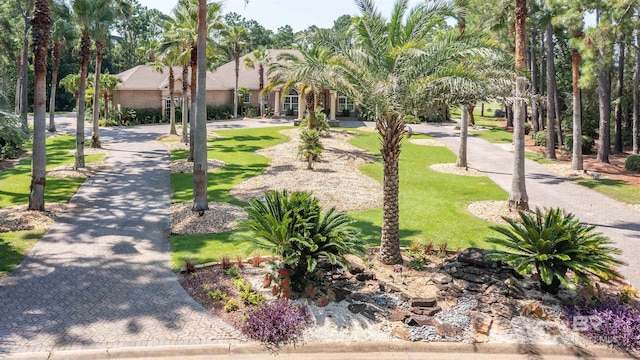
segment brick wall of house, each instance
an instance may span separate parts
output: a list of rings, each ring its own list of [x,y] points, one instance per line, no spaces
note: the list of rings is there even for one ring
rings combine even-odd
[[[229,90],[211,90],[207,91],[206,100],[207,105],[211,105],[216,106],[220,105],[233,104],[233,91]]]
[[[162,106],[161,99],[161,94],[160,90],[121,90],[114,92],[114,98],[113,103],[116,107],[118,104],[123,108],[137,109],[150,108],[159,108]]]

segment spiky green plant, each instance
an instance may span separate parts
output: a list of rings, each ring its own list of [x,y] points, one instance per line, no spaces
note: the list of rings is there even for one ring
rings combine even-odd
[[[500,260],[510,264],[521,274],[531,274],[534,269],[539,276],[542,290],[554,294],[558,292],[561,283],[570,288],[575,288],[576,283],[591,285],[591,275],[601,280],[606,281],[620,276],[614,267],[622,263],[613,256],[622,253],[619,249],[608,246],[612,243],[608,238],[595,231],[595,226],[582,223],[572,215],[559,208],[543,211],[537,207],[534,213],[519,211],[520,221],[507,218],[503,218],[510,226],[495,226],[491,228],[504,235],[506,238],[488,238],[490,242],[499,245],[503,249],[492,251],[486,257],[493,260]],[[573,279],[568,276],[569,269],[573,275]]]
[[[313,130],[305,129],[301,131],[301,143],[298,149],[298,156],[307,159],[307,169],[309,170],[313,169],[313,165],[318,159],[323,150],[324,149],[320,140],[320,135],[318,131],[314,129]]]
[[[317,198],[306,192],[293,192],[290,196],[286,190],[280,191],[266,191],[264,201],[252,199],[249,206],[245,209],[249,215],[249,219],[242,221],[240,226],[253,232],[253,238],[258,246],[281,256],[282,260],[282,267],[287,270],[290,275],[292,288],[297,292],[301,292],[309,281],[321,257],[332,264],[347,267],[348,263],[344,256],[348,254],[361,254],[364,250],[364,245],[357,230],[351,226],[352,220],[344,213],[333,209],[323,212]]]

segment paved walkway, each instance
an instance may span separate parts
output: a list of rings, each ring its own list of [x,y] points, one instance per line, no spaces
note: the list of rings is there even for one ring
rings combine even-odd
[[[0,353],[47,352],[52,350],[99,349],[126,347],[234,343],[241,341],[241,335],[192,301],[180,287],[170,269],[167,235],[170,198],[168,155],[165,147],[153,139],[168,131],[165,125],[129,128],[103,129],[101,135],[110,153],[105,161],[112,165],[86,182],[72,201],[72,211],[57,221],[17,269],[0,281]],[[582,220],[596,224],[622,248],[629,265],[622,270],[636,286],[640,287],[640,265],[633,261],[634,247],[640,240],[640,215],[637,211],[570,182],[555,177],[538,164],[527,162],[528,190],[532,205],[563,207],[576,214]],[[470,138],[469,159],[472,166],[487,173],[491,178],[508,191],[511,179],[511,156],[509,152],[476,138]],[[437,136],[455,152],[458,139],[451,128],[427,125],[414,126],[414,130]],[[258,120],[253,121],[209,123],[209,129],[288,125],[283,120]],[[72,118],[59,122],[59,129],[73,130]]]
[[[619,269],[634,287],[640,288],[640,263],[638,255],[640,244],[640,212],[632,207],[614,200],[569,180],[559,177],[542,165],[527,159],[525,166],[527,194],[530,200],[530,207],[560,207],[576,215],[579,220],[597,226],[598,230],[614,241],[616,246],[623,251],[622,258],[627,264]],[[468,161],[470,166],[483,172],[503,189],[510,193],[513,170],[513,154],[505,149],[474,136],[468,138]],[[437,138],[457,155],[460,140],[459,133],[451,126],[444,125],[420,124],[422,125],[410,125],[415,132],[426,133]]]

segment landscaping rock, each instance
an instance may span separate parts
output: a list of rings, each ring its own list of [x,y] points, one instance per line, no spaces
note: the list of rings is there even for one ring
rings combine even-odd
[[[439,306],[436,306],[432,307],[413,307],[409,310],[413,313],[419,315],[423,315],[432,316],[441,311],[442,310]]]
[[[370,307],[365,307],[367,308],[360,312],[360,314],[373,321],[376,321],[377,317],[376,315],[377,313],[378,312]]]
[[[486,251],[476,248],[468,248],[463,251],[458,255],[457,260],[458,262],[462,263],[476,266],[489,268],[493,268],[497,267],[496,262],[483,259]]]
[[[360,274],[364,272],[365,270],[365,268],[361,266],[356,264],[352,264],[351,268],[349,272],[354,275]]]
[[[342,287],[337,287],[333,289],[335,294],[336,302],[340,302],[344,300],[349,296],[353,293],[352,292]]]
[[[375,273],[369,272],[364,272],[356,274],[356,279],[359,281],[375,280]]]
[[[507,287],[508,291],[511,296],[519,299],[523,299],[525,296],[525,290],[523,286],[519,280],[512,276],[509,276],[504,282],[505,286]]]
[[[366,305],[364,304],[349,304],[347,308],[351,313],[358,314],[362,312],[362,311],[366,309]]]
[[[411,339],[410,328],[402,326],[397,326],[392,330],[391,335],[392,336],[399,339],[406,341],[410,341]]]
[[[413,308],[414,307],[433,307],[437,305],[437,302],[435,298],[416,298],[409,301],[409,306]]]
[[[441,322],[434,318],[430,316],[417,315],[413,315],[405,319],[405,324],[409,325],[410,326],[435,326],[441,323]]]
[[[438,284],[447,284],[452,282],[454,278],[450,275],[445,273],[437,272],[439,273],[435,273],[432,277],[432,281],[437,285]]]
[[[460,328],[454,325],[449,324],[445,323],[440,323],[442,324],[435,324],[436,334],[441,336],[444,337],[453,338],[462,337],[464,333],[463,329]]]
[[[507,330],[512,328],[513,326],[511,323],[510,319],[500,316],[496,316],[493,321],[492,328],[498,330]]]
[[[493,320],[493,316],[480,312],[476,311],[472,311],[470,314],[472,328],[473,328],[475,332],[482,334],[488,334],[490,330]]]
[[[488,335],[484,334],[476,333],[473,337],[473,341],[476,343],[484,343],[488,342],[489,338]]]
[[[411,316],[410,313],[402,309],[396,308],[389,310],[389,313],[387,317],[388,320],[394,322],[405,322],[405,320]]]

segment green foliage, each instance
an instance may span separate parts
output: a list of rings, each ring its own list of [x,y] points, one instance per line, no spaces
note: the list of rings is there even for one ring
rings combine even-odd
[[[532,129],[532,127],[530,123],[526,122],[525,121],[524,128],[524,133],[525,135],[529,135]]]
[[[315,162],[318,161],[320,155],[324,149],[321,143],[320,138],[319,132],[316,130],[303,129],[301,132],[301,143],[298,148],[298,156],[303,158],[307,160],[308,164],[307,169],[312,169]]]
[[[234,279],[236,279],[240,278],[240,275],[238,267],[235,265],[233,265],[226,270],[226,275]]]
[[[417,259],[412,259],[409,264],[409,268],[415,270],[419,271],[423,270],[424,266],[424,264],[421,260]]]
[[[281,191],[272,191],[266,191],[264,201],[252,199],[246,210],[250,218],[241,222],[242,228],[252,231],[257,245],[282,257],[282,266],[290,276],[292,289],[301,293],[321,258],[325,259],[332,264],[347,267],[349,262],[343,256],[354,253],[361,254],[364,248],[358,232],[351,224],[352,220],[343,213],[333,208],[324,213],[317,199],[306,192],[294,192],[290,194],[285,190]]]
[[[319,109],[315,109],[315,128],[318,132],[321,137],[330,137],[330,127],[328,118],[325,112]],[[309,123],[310,113],[307,113],[305,119],[298,125],[302,128],[307,128]]]
[[[13,270],[22,260],[26,256],[36,243],[43,235],[43,230],[32,230],[30,231],[4,232],[0,234],[0,278]]]
[[[582,141],[581,145],[582,149],[582,154],[591,154],[595,143],[594,139],[586,135],[581,136]],[[569,152],[573,151],[573,134],[567,134],[564,138],[564,149]]]
[[[227,294],[219,289],[214,290],[216,291],[208,291],[207,295],[210,300],[215,301],[223,301],[227,299]]]
[[[135,109],[136,115],[136,124],[144,124],[159,123],[162,119],[162,113],[161,109],[153,108],[145,108],[141,109]]]
[[[19,117],[13,114],[0,110],[0,159],[11,158],[16,157],[24,144],[28,139],[28,134],[22,129],[21,120]]]
[[[503,250],[495,250],[486,256],[490,259],[503,261],[511,264],[519,274],[531,274],[534,269],[539,277],[542,290],[556,294],[561,283],[570,288],[575,288],[575,283],[591,285],[591,274],[605,281],[619,276],[614,266],[622,264],[612,256],[620,254],[620,250],[606,246],[612,244],[608,238],[594,231],[596,226],[581,223],[571,214],[567,214],[561,209],[550,209],[543,213],[541,209],[536,209],[535,213],[519,212],[521,220],[517,221],[504,217],[510,226],[495,226],[491,228],[502,234],[506,238],[490,238],[489,241],[501,247]],[[568,269],[573,273],[573,278],[568,277]]]
[[[640,173],[640,155],[629,155],[626,159],[624,165],[625,169],[632,171],[634,171]]]
[[[404,122],[407,124],[420,124],[421,122],[420,118],[419,118],[416,116],[410,115],[406,115],[404,119]]]
[[[226,303],[224,307],[224,311],[228,313],[231,312],[237,311],[239,309],[239,305],[237,301],[233,298],[230,298]]]
[[[539,131],[534,134],[534,142],[536,146],[546,146],[546,139],[547,135],[546,131]]]
[[[233,116],[233,105],[221,105],[217,106],[207,106],[207,120],[222,120],[231,119]]]
[[[248,106],[244,108],[244,111],[243,116],[249,118],[253,118],[257,117],[259,113],[259,109],[257,109],[253,107]]]

